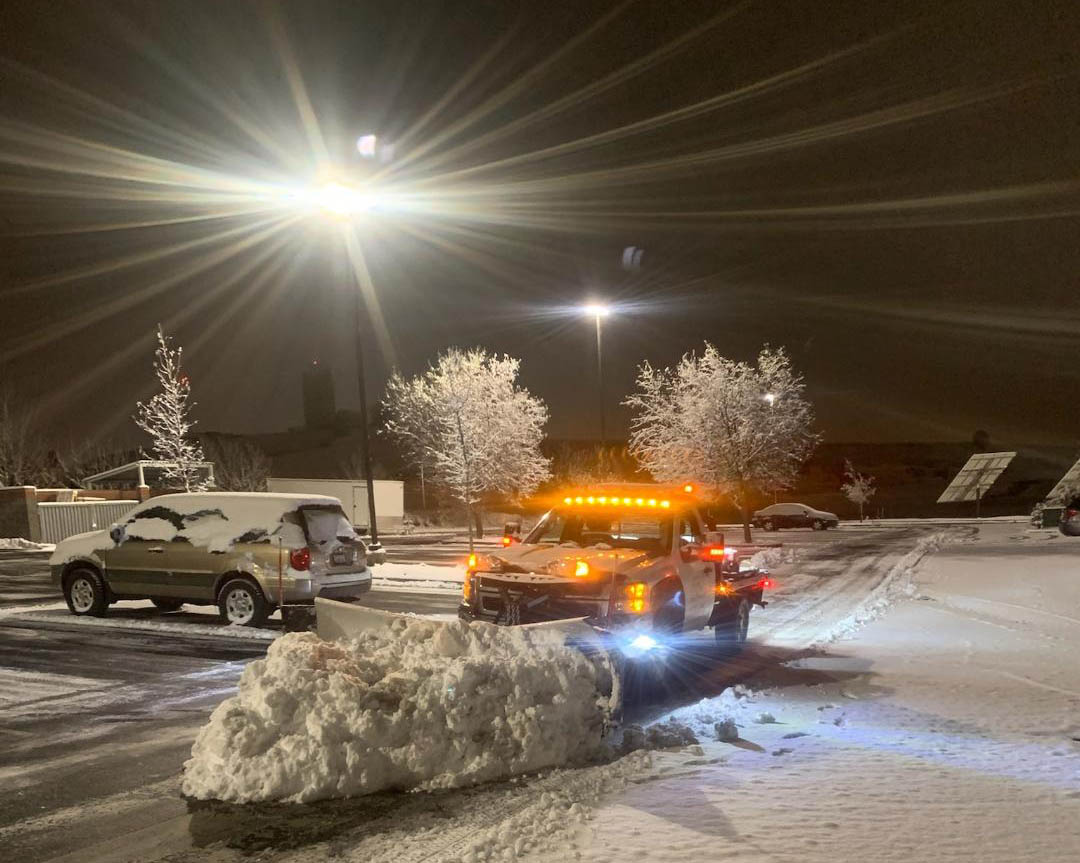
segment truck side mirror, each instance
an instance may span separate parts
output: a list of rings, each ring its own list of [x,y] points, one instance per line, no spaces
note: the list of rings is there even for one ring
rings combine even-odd
[[[109,535],[113,542],[117,545],[121,544],[125,537],[125,530],[123,526],[115,523],[110,530]]]

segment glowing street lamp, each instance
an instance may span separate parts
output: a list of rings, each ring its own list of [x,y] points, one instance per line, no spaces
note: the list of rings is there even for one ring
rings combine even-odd
[[[377,140],[377,136],[373,134],[366,134],[360,136],[357,141],[357,149],[360,156],[364,158],[374,158],[376,154]]]
[[[597,368],[599,399],[600,423],[600,443],[602,447],[606,442],[603,369],[602,356],[602,331],[601,320],[611,314],[611,307],[598,303],[590,303],[582,306],[582,313],[595,319],[596,336]]]

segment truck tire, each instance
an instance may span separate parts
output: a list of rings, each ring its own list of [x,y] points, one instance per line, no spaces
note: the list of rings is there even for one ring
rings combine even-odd
[[[727,653],[738,651],[746,641],[748,632],[750,609],[750,604],[747,599],[741,598],[732,617],[714,626],[714,634],[717,646],[723,651]]]
[[[89,565],[79,565],[72,568],[65,577],[63,593],[70,612],[77,616],[104,616],[108,606],[108,599],[104,581],[100,573]]]
[[[682,632],[685,614],[685,597],[682,586],[676,580],[670,579],[660,583],[654,591],[653,597],[654,607],[652,623],[653,629],[661,633],[674,634]]]
[[[218,607],[222,620],[229,624],[255,627],[262,626],[269,614],[270,608],[260,588],[253,582],[246,578],[233,578],[225,583],[218,594]]]

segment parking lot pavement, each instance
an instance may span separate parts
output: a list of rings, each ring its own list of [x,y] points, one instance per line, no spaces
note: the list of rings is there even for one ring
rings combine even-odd
[[[48,565],[49,552],[31,552],[19,550],[0,550],[0,607],[7,605],[20,605],[56,599],[58,592],[50,583]]]

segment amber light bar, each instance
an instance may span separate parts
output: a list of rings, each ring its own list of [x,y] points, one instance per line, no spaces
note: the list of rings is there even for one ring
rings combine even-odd
[[[654,508],[669,509],[671,505],[670,500],[654,498],[609,496],[605,495],[577,495],[564,497],[562,502],[566,505],[593,506],[633,506],[645,508]]]

